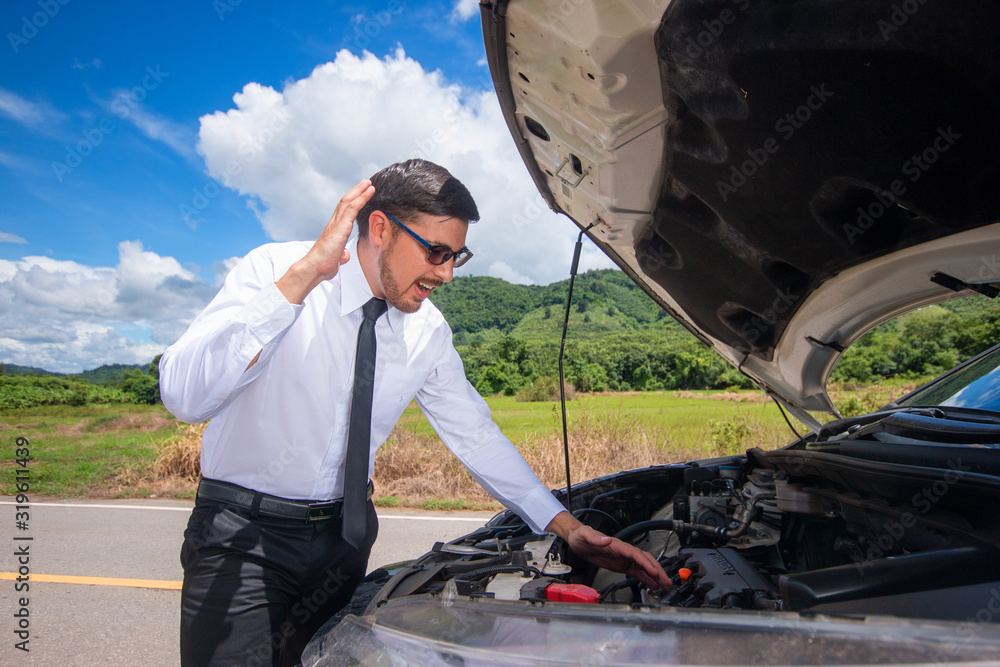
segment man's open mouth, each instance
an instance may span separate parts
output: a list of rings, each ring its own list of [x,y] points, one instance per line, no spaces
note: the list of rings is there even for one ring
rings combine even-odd
[[[434,288],[439,285],[431,283],[419,281],[415,285],[415,289],[420,297],[425,297],[429,295]]]

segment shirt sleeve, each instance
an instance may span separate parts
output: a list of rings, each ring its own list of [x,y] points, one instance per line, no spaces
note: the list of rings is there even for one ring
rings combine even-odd
[[[565,509],[542,483],[515,447],[492,420],[488,406],[466,378],[461,359],[449,340],[444,362],[434,369],[417,395],[416,400],[437,433],[479,484],[507,507],[521,516],[536,533],[544,533],[551,520]]]
[[[160,391],[164,406],[181,421],[193,423],[214,417],[234,398],[261,373],[282,338],[303,308],[289,303],[275,285],[275,267],[261,248],[247,255],[228,275],[221,290],[178,340],[165,351],[160,360]],[[261,356],[252,368],[247,367],[259,351]]]

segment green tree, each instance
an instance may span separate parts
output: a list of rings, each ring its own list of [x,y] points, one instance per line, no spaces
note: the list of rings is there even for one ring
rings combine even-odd
[[[160,375],[159,370],[159,365],[162,353],[155,356],[147,367],[146,373],[151,376],[159,380]]]
[[[136,403],[155,404],[159,402],[160,398],[158,380],[150,375],[145,374],[137,370],[128,370],[123,374],[120,385],[120,389],[125,393],[131,395],[134,399]]]
[[[486,368],[479,377],[476,388],[480,394],[489,395],[499,394],[514,395],[520,387],[516,381],[516,369],[508,362],[499,362]]]
[[[608,376],[606,370],[599,364],[591,362],[575,369],[569,376],[569,380],[578,391],[587,392],[603,391],[607,390],[609,382]]]

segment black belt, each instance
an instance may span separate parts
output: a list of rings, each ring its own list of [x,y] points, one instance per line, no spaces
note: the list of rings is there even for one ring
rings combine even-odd
[[[197,495],[206,499],[223,502],[243,508],[255,510],[262,515],[283,518],[296,519],[305,522],[340,518],[343,513],[343,499],[325,501],[295,500],[269,495],[226,482],[203,478],[199,485]],[[368,481],[368,500],[373,496],[373,484]]]

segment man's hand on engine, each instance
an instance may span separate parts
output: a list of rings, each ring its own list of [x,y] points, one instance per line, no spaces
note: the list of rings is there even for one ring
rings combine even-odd
[[[671,585],[671,581],[663,569],[653,556],[630,544],[603,534],[589,526],[583,524],[567,512],[561,512],[550,523],[546,529],[564,538],[573,552],[600,567],[629,575],[655,589],[665,589]]]

